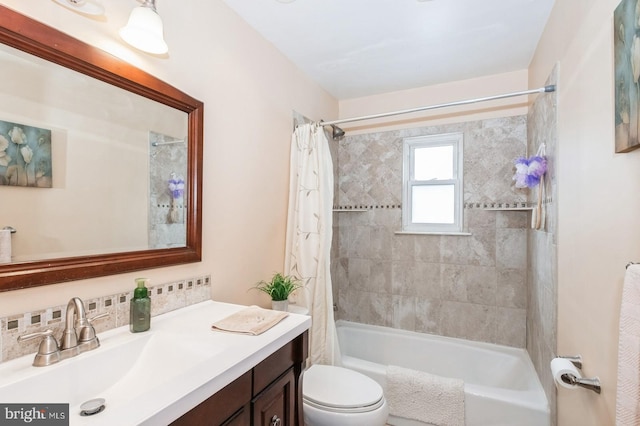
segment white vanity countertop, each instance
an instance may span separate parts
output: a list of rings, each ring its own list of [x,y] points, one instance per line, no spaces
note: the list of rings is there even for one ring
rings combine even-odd
[[[101,347],[47,367],[32,367],[33,354],[0,364],[0,401],[4,403],[70,403],[70,425],[165,425],[171,422],[229,384],[310,327],[312,321],[308,316],[291,314],[272,328],[257,336],[221,332],[210,329],[213,323],[244,308],[246,306],[207,301],[151,318],[151,331],[133,334],[125,326],[99,334]],[[105,398],[104,412],[88,417],[79,416],[79,404],[93,398]]]

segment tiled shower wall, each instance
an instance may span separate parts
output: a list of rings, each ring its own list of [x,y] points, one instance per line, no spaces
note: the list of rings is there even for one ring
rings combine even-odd
[[[513,160],[527,151],[527,116],[503,118],[351,136],[347,135],[338,145],[336,203],[341,207],[363,206],[367,212],[334,212],[334,236],[332,258],[332,279],[338,305],[338,318],[365,323],[522,347],[526,344],[526,315],[527,231],[529,213],[522,211],[490,211],[475,206],[487,203],[518,203],[526,201],[527,193],[512,186]],[[461,131],[464,135],[464,181],[465,229],[470,235],[396,234],[401,228],[402,172],[402,139],[407,137],[448,133]]]
[[[186,206],[183,197],[174,200],[168,187],[168,183],[174,173],[177,176],[187,176],[187,144],[185,140],[181,142],[176,138],[149,131],[150,150],[149,171],[149,248],[181,247],[186,245],[186,227],[185,216]],[[173,220],[170,213],[173,208],[177,214]],[[154,141],[160,145],[153,146]]]
[[[528,244],[529,254],[528,283],[527,349],[540,378],[551,408],[551,418],[555,425],[556,413],[556,388],[549,372],[549,363],[556,355],[557,329],[557,216],[556,212],[557,206],[554,201],[556,196],[555,155],[557,144],[557,109],[555,92],[537,98],[530,109],[528,117],[529,153],[535,153],[541,143],[545,142],[548,165],[547,180],[545,185],[547,202],[544,206],[547,225],[542,230],[530,230]],[[557,70],[554,69],[546,84],[555,84],[557,80]],[[537,195],[537,190],[530,194],[531,199]]]

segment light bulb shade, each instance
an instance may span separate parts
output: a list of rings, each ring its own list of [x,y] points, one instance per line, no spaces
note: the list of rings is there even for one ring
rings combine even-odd
[[[168,52],[168,47],[163,37],[163,25],[160,16],[151,8],[143,5],[133,9],[129,18],[127,25],[120,30],[119,33],[123,40],[137,49],[154,54],[163,54]]]

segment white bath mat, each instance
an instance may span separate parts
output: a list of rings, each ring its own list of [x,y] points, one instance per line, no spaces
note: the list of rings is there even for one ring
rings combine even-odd
[[[447,378],[418,371],[395,366],[387,366],[387,398],[391,415],[417,420],[434,426],[464,426],[465,422],[464,397],[464,382],[459,379]]]

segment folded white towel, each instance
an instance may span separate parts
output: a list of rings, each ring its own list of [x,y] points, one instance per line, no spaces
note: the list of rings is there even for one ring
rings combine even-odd
[[[275,325],[290,314],[287,312],[270,310],[261,308],[257,306],[249,306],[223,319],[216,322],[212,325],[212,329],[215,330],[254,335],[259,335]]]
[[[430,425],[443,426],[464,426],[465,422],[464,403],[464,382],[459,379],[447,378],[423,372],[395,366],[387,366],[387,398],[389,405],[390,414],[423,422]]]
[[[640,425],[640,379],[639,375],[640,367],[640,265],[629,265],[625,274],[622,297],[619,325],[618,370],[617,381],[616,426]]]

